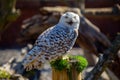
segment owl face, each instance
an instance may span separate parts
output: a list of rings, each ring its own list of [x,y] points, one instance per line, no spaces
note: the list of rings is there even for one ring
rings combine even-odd
[[[80,23],[79,16],[76,14],[72,12],[67,12],[61,16],[59,23],[60,23],[64,26],[71,28],[75,28],[76,29],[77,28],[78,29]]]

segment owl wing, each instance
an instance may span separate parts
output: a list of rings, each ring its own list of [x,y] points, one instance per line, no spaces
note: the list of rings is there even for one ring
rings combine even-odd
[[[40,47],[41,45],[38,46],[38,44],[42,44],[47,46],[47,43],[49,42],[45,42],[46,38],[46,36],[50,34],[50,33],[53,28],[54,27],[52,27],[48,29],[41,34],[36,41],[35,44],[32,49],[28,52],[23,61],[23,65],[26,70],[30,70],[34,68],[35,69],[39,69],[43,66],[42,65],[45,61],[44,56],[45,52],[43,50],[45,46]]]
[[[42,52],[46,53],[42,56],[45,56],[45,59],[49,61],[50,61],[57,58],[58,57],[63,55],[69,51],[71,48],[72,50],[72,48],[74,44],[78,34],[77,33],[77,32],[73,30],[69,30],[69,28],[61,26],[62,25],[57,25],[55,26],[50,28],[41,34],[36,41],[35,46],[38,46],[42,51]]]
[[[51,28],[50,28],[41,34],[38,38],[35,43],[35,45],[41,47],[42,51],[45,51],[43,52],[48,53],[52,55],[59,55],[60,52],[61,53],[63,54],[70,50],[73,46],[78,35],[78,33],[76,31],[72,30],[72,31],[67,28],[68,27],[62,27],[57,25],[55,26]],[[56,54],[57,52],[58,54]]]

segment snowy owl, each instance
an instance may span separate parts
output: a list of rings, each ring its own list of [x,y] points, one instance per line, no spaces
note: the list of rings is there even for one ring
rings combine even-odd
[[[78,30],[80,22],[79,17],[78,15],[72,12],[67,12],[63,14],[60,19],[58,23],[54,26],[48,29],[41,34],[36,41],[35,44],[32,49],[27,53],[29,54],[26,54],[24,59],[23,61],[23,65],[26,70],[36,69],[40,69],[44,63],[48,61],[49,62],[57,58],[62,56],[68,52],[73,46],[75,42],[78,35]]]

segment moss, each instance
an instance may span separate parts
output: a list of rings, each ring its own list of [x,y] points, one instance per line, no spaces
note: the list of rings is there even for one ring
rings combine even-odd
[[[7,71],[3,70],[0,69],[0,79],[10,79],[11,76]]]
[[[75,61],[74,65],[76,69],[78,72],[82,72],[84,69],[85,68],[87,67],[88,63],[86,59],[84,57],[80,56],[71,56],[71,55],[67,57],[70,59],[58,59],[54,61],[53,61],[50,63],[53,68],[55,68],[55,69],[60,71],[66,69],[70,69],[71,67],[72,60],[73,61]]]
[[[70,60],[75,60],[76,62],[74,64],[75,67],[78,72],[81,72],[87,67],[88,63],[86,59],[84,57],[80,56],[70,56],[70,58],[69,56]]]
[[[54,61],[53,61],[49,64],[51,64],[51,66],[60,71],[64,69],[69,69],[70,66],[68,61],[65,59],[58,59]]]

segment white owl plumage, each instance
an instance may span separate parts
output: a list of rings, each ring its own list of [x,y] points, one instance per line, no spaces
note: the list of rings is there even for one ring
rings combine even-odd
[[[78,15],[72,12],[66,12],[66,13],[62,15],[58,23],[54,26],[48,29],[41,34],[36,41],[34,46],[31,51],[28,52],[28,54],[26,54],[25,59],[24,57],[23,64],[24,68],[26,68],[26,70],[36,69],[40,69],[44,63],[48,61],[49,63],[52,59],[53,60],[61,56],[62,56],[68,52],[73,46],[75,42],[78,35],[78,30],[80,22],[79,17]]]

